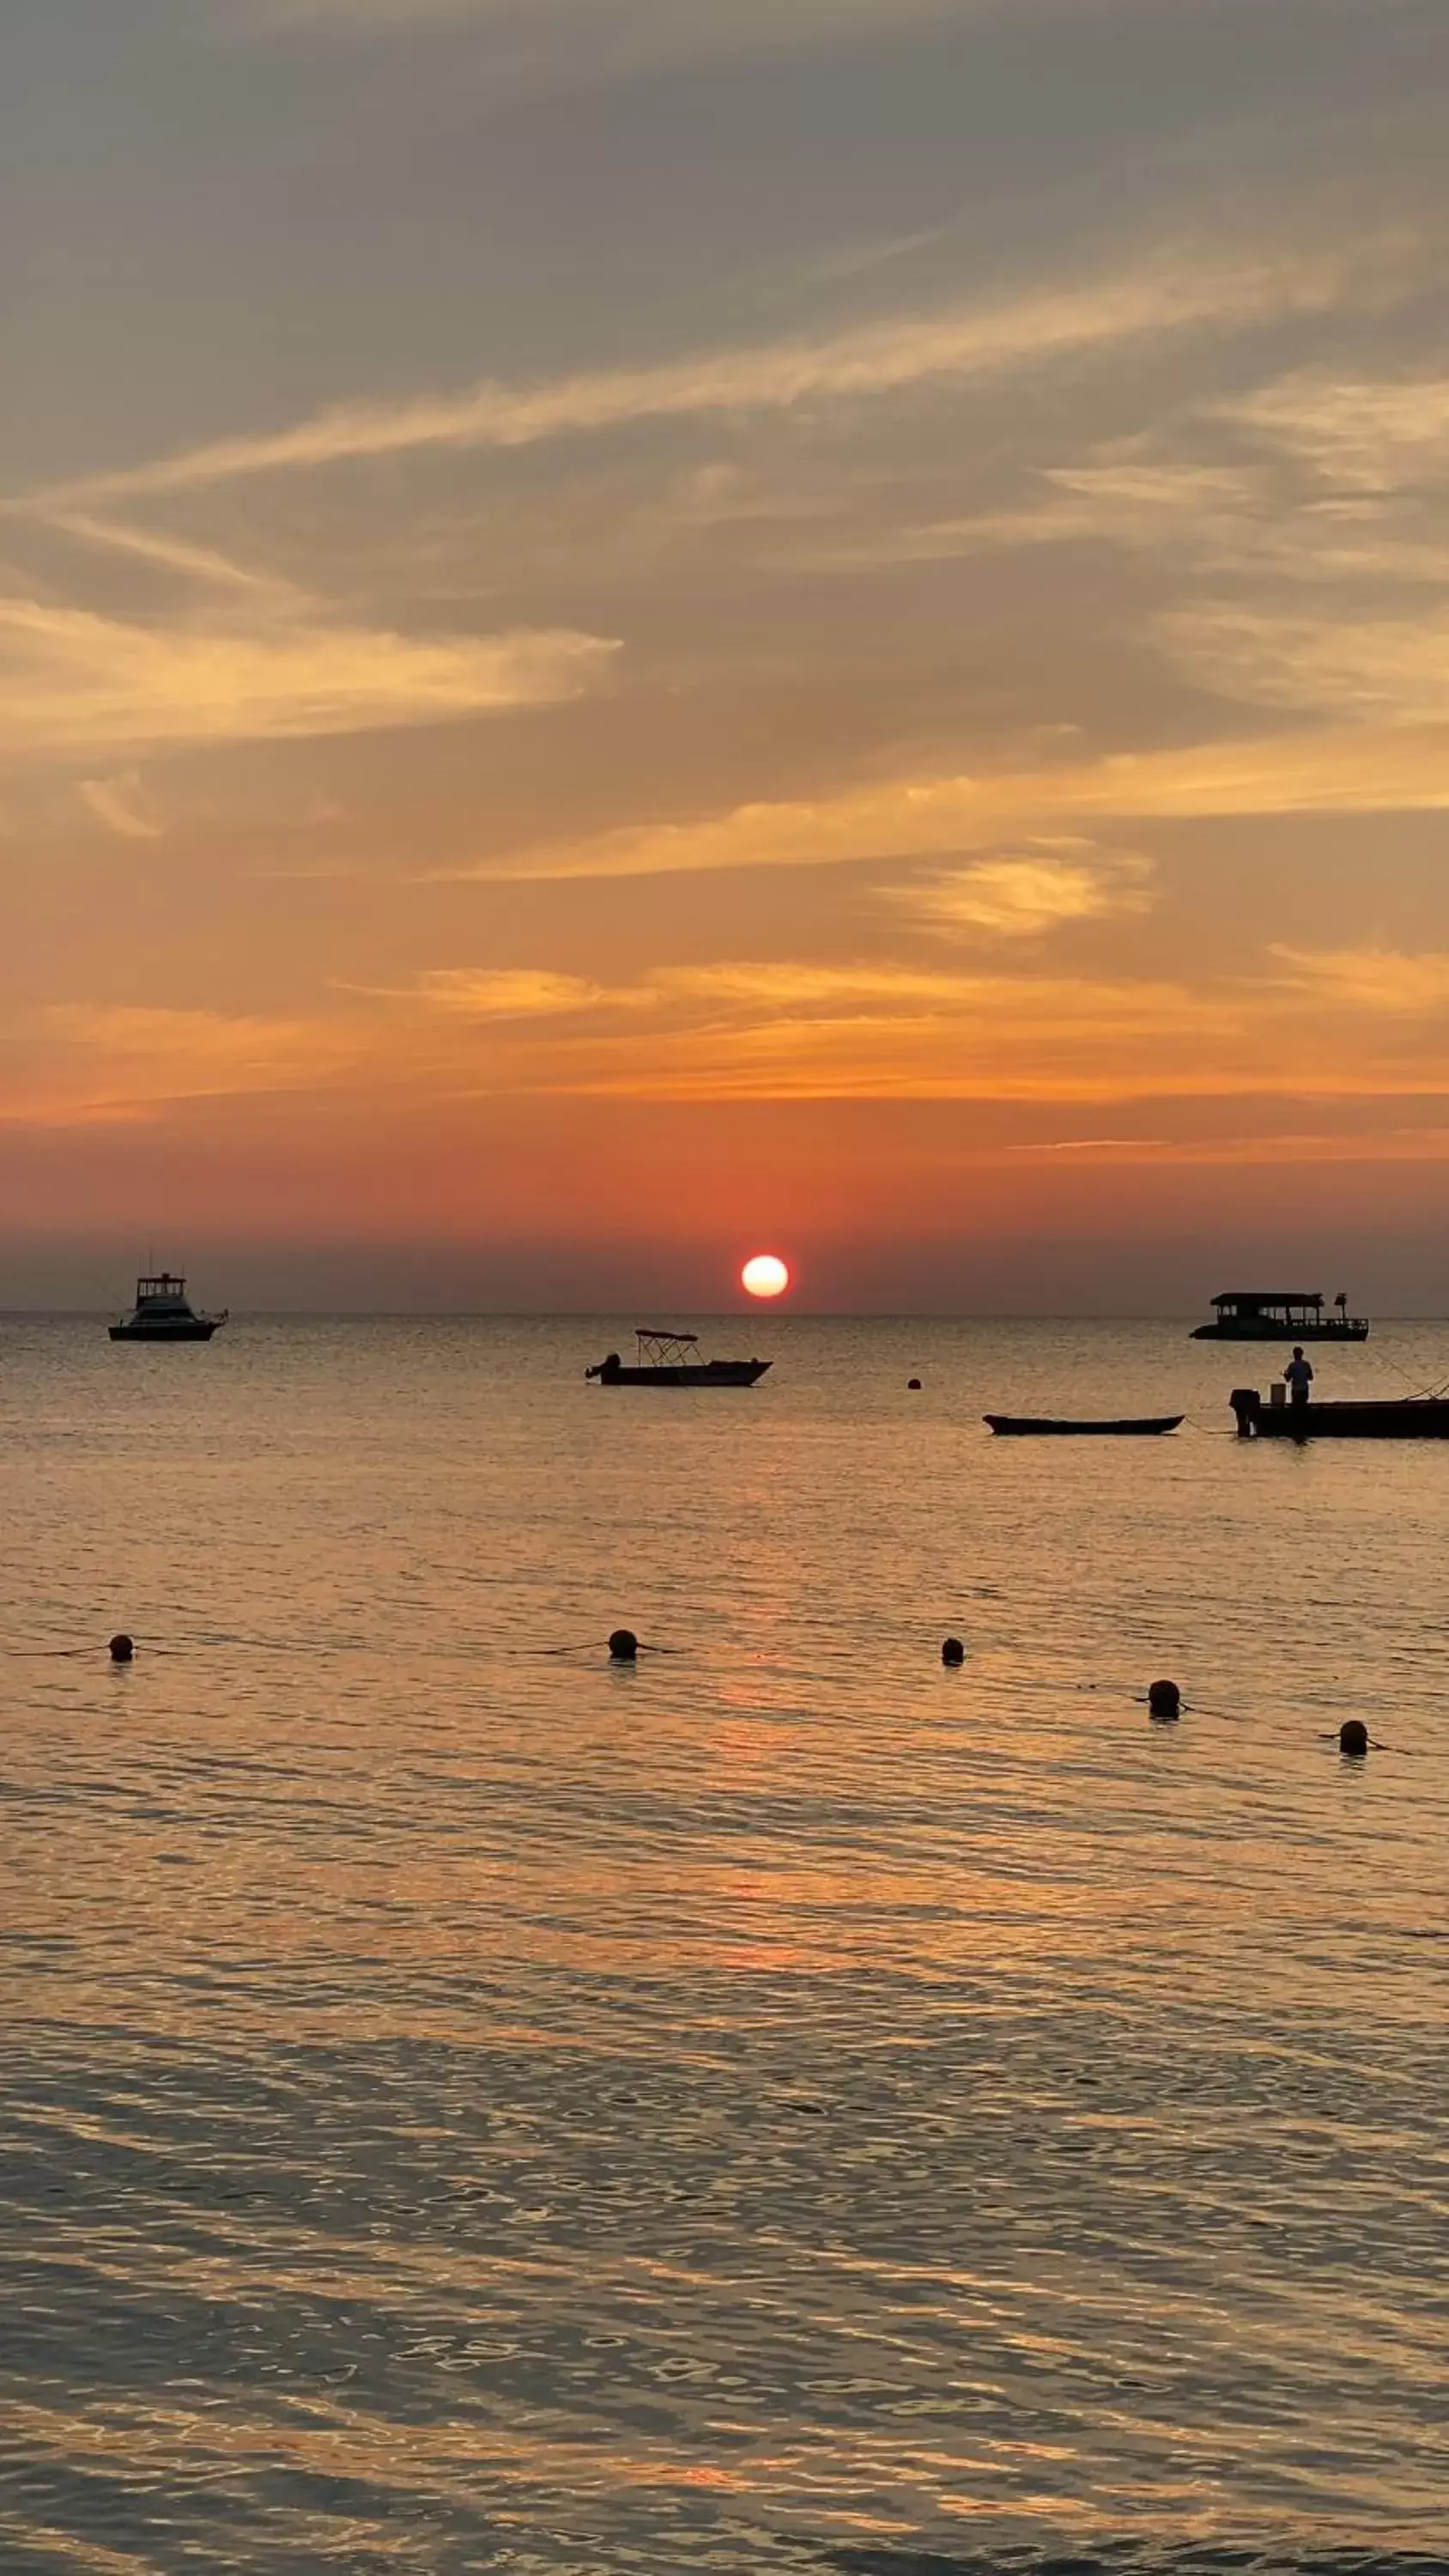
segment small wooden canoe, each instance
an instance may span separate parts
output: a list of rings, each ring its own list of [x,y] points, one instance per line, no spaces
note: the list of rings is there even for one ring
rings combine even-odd
[[[1139,1418],[1097,1419],[1092,1420],[1010,1416],[990,1414],[983,1417],[994,1434],[1010,1436],[1159,1436],[1176,1431],[1185,1416]]]

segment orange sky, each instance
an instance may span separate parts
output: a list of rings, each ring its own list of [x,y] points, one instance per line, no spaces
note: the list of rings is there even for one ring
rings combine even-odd
[[[726,1298],[742,1251],[778,1241],[817,1306],[1198,1305],[1238,1255],[1415,1309],[1442,1303],[1441,1168],[1448,1157],[1449,381],[1442,373],[1449,26],[1418,0],[797,0],[789,12],[724,0],[157,0],[55,11],[20,0],[0,108],[12,200],[0,309],[17,394],[0,434],[0,1301],[106,1302],[150,1247],[242,1302],[589,1304]]]

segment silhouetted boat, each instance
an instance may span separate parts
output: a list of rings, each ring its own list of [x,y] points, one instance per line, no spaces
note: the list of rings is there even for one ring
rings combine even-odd
[[[1348,1316],[1346,1293],[1335,1298],[1333,1314],[1324,1315],[1324,1298],[1320,1292],[1254,1292],[1226,1292],[1214,1298],[1215,1321],[1197,1327],[1191,1338],[1238,1341],[1303,1343],[1320,1342],[1365,1342],[1370,1335],[1368,1318]]]
[[[586,1377],[603,1385],[663,1387],[752,1387],[773,1364],[765,1360],[700,1360],[693,1356],[698,1347],[697,1336],[658,1328],[636,1329],[637,1363],[626,1367],[618,1353],[610,1353],[604,1362],[585,1371]]]
[[[1160,1436],[1176,1431],[1184,1416],[1098,1419],[1075,1419],[1040,1417],[1023,1417],[989,1414],[983,1417],[994,1434],[1009,1436]]]
[[[1306,1402],[1298,1405],[1278,1400],[1265,1405],[1257,1389],[1238,1389],[1229,1398],[1240,1438],[1273,1438],[1299,1441],[1314,1438],[1385,1440],[1449,1439],[1449,1400],[1439,1396]]]
[[[137,1279],[135,1304],[131,1313],[108,1327],[111,1341],[184,1342],[207,1342],[227,1320],[227,1313],[211,1314],[195,1312],[186,1298],[186,1280],[182,1276],[166,1273]]]

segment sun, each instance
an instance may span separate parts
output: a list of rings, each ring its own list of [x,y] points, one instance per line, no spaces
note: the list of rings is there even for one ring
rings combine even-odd
[[[753,1256],[744,1263],[741,1273],[741,1284],[751,1296],[762,1299],[773,1299],[780,1296],[790,1285],[790,1272],[786,1263],[775,1254],[764,1253]]]

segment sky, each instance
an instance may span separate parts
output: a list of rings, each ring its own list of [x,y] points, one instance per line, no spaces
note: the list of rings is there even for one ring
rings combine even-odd
[[[1449,12],[1440,0],[4,0],[0,63],[0,1303],[108,1304],[149,1255],[182,1264],[212,1302],[573,1309],[729,1305],[743,1254],[778,1249],[812,1311],[1193,1311],[1222,1287],[1283,1279],[1409,1313],[1449,1312],[1449,163]]]

